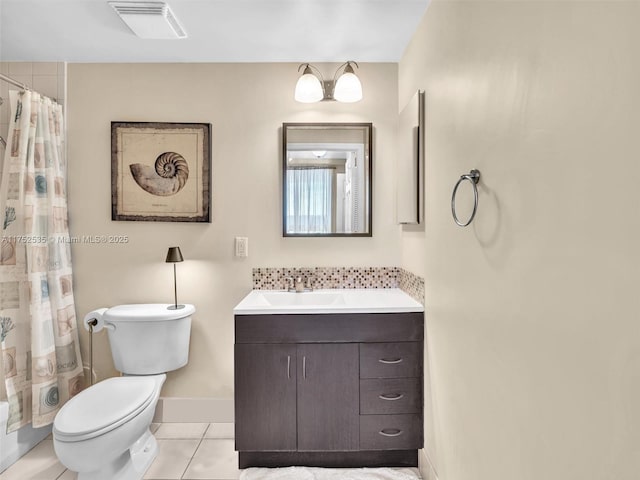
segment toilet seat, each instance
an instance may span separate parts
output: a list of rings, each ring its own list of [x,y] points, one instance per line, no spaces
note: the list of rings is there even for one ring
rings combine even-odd
[[[103,435],[134,418],[152,402],[158,383],[155,376],[136,376],[134,377],[117,377],[104,380],[83,391],[68,401],[61,409],[55,417],[53,431],[55,437],[62,441],[69,442],[81,441]]]

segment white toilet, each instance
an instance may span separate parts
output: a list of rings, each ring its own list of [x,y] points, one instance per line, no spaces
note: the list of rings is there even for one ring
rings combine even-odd
[[[157,441],[149,430],[163,383],[166,378],[165,372],[175,370],[187,364],[188,360],[191,316],[195,311],[194,305],[186,305],[182,308],[172,310],[168,304],[137,304],[118,306],[93,312],[100,319],[96,331],[103,327],[107,329],[115,367],[126,376],[106,379],[86,389],[68,401],[55,417],[53,429],[54,448],[60,462],[69,469],[78,473],[78,480],[140,480],[158,452]]]

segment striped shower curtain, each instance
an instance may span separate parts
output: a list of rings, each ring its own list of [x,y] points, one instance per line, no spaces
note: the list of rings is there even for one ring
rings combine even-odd
[[[32,91],[12,92],[10,126],[0,182],[0,212],[4,212],[2,241],[0,247],[0,343],[5,387],[10,410],[6,431],[11,432],[30,422],[35,428],[52,423],[56,413],[66,400],[83,389],[84,384],[83,367],[80,354],[73,292],[66,195],[66,167],[64,145],[62,107],[52,100]]]

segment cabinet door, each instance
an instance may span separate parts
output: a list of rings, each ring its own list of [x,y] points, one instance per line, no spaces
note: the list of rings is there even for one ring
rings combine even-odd
[[[300,344],[297,351],[298,371],[298,397],[297,410],[298,432],[298,451],[336,451],[357,450],[359,446],[359,353],[358,344]]]
[[[296,451],[296,346],[275,344],[236,344],[235,349],[235,427],[236,451]]]

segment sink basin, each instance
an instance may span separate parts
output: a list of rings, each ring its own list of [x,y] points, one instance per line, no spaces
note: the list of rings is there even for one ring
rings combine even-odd
[[[239,315],[305,314],[344,313],[382,313],[405,312],[424,312],[424,307],[404,292],[396,288],[387,289],[333,289],[315,290],[311,292],[294,293],[285,291],[265,290],[252,290],[234,309],[234,314]]]
[[[304,292],[300,293],[286,292],[261,292],[262,296],[269,305],[280,307],[293,306],[317,306],[340,305],[345,303],[342,293],[326,292]]]

